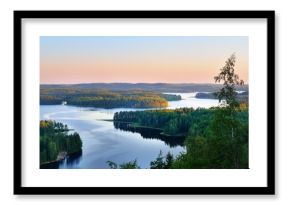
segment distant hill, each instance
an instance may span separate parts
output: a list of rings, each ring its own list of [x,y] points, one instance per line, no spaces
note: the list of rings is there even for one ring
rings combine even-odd
[[[116,91],[135,90],[155,91],[158,92],[215,92],[219,90],[222,86],[223,85],[218,84],[204,84],[192,83],[178,84],[156,83],[135,83],[137,84],[131,83],[88,83],[86,84],[44,84],[40,85],[40,88],[48,88],[59,89],[63,88],[86,89],[100,89]],[[248,91],[248,85],[242,85],[244,86],[239,86],[238,85],[237,90],[242,91]]]

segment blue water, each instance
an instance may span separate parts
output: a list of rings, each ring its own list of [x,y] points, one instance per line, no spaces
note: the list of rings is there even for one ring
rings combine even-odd
[[[109,168],[107,162],[108,160],[113,161],[119,164],[137,159],[138,165],[142,168],[150,168],[150,162],[155,159],[161,150],[163,154],[169,152],[176,156],[181,152],[186,151],[184,147],[179,145],[177,146],[171,147],[163,141],[158,139],[153,139],[143,138],[139,133],[121,130],[114,127],[113,122],[108,121],[104,121],[104,119],[113,119],[114,112],[141,110],[139,109],[129,109],[125,108],[109,109],[86,108],[64,105],[40,105],[40,120],[51,119],[68,125],[68,127],[79,133],[83,142],[83,147],[81,156],[76,157],[73,159],[64,161],[53,168],[81,168],[85,169],[98,168]],[[218,105],[218,100],[206,99],[194,99],[195,93],[178,93],[182,96],[182,100],[170,102],[168,108],[171,109],[183,107],[194,107],[192,108],[203,107],[207,108],[209,107]]]

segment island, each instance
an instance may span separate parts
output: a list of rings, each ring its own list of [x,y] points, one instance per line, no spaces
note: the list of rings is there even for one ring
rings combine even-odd
[[[195,98],[204,99],[218,99],[218,97],[215,92],[198,92],[195,96]],[[237,101],[242,102],[247,102],[248,100],[249,92],[247,91],[235,91],[236,95],[235,97]]]
[[[50,120],[41,120],[40,123],[40,167],[43,167],[45,164],[54,163],[64,160],[68,156],[78,153],[82,151],[82,141],[79,134],[76,132],[69,134],[70,130],[68,129],[67,125],[57,122]]]
[[[62,104],[79,106],[83,107],[110,108],[160,108],[168,106],[168,101],[172,101],[181,100],[181,95],[167,94],[157,92],[140,90],[121,91],[103,90],[99,89],[77,88],[68,88],[62,87],[60,88],[42,88],[40,91],[40,105],[58,105]]]

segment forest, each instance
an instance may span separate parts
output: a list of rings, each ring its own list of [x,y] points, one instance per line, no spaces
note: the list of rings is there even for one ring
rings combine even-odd
[[[163,141],[165,144],[172,148],[176,147],[177,146],[183,146],[184,141],[185,137],[184,135],[171,135],[171,137],[168,137],[168,134],[164,133],[164,131],[163,130],[159,128],[155,128],[146,126],[142,126],[138,125],[135,123],[131,123],[118,121],[114,121],[113,124],[114,124],[114,128],[117,129],[124,131],[129,131],[133,133],[139,133],[143,139],[155,139]]]
[[[239,102],[247,102],[248,100],[249,92],[247,91],[241,91],[243,92],[235,93],[234,92],[236,100]],[[214,93],[207,93],[199,92],[201,93],[197,93],[195,97],[201,99],[218,99],[217,94],[213,92]]]
[[[165,94],[149,91],[136,90],[128,91],[116,91],[93,89],[87,89],[65,88],[42,88],[40,91],[40,105],[58,105],[65,101],[68,105],[72,105],[86,107],[109,108],[117,108],[121,107],[126,108],[151,108],[168,107],[168,101],[181,100],[181,96],[177,95]]]
[[[214,107],[209,109],[201,108],[196,109],[190,108],[166,109],[157,110],[135,111],[123,111],[115,113],[114,118],[114,122],[124,122],[131,123],[137,127],[138,125],[143,126],[154,128],[162,129],[167,136],[176,136],[185,134],[198,135],[203,135],[205,134],[210,123],[210,120],[219,112],[226,111],[222,108],[216,108]],[[236,118],[240,121],[244,123],[248,123],[248,110],[241,103],[241,108],[236,114]]]
[[[114,115],[114,121],[125,122],[131,122],[138,126],[139,125],[162,129],[168,138],[170,138],[182,135],[186,136],[184,144],[188,152],[179,154],[175,159],[168,153],[163,157],[161,152],[154,162],[151,163],[160,165],[156,167],[181,168],[248,168],[248,108],[245,104],[241,104],[241,106],[237,108],[232,120],[228,117],[229,111],[225,108],[198,109],[188,108],[184,108],[172,110],[167,109],[129,112],[119,112]],[[167,158],[170,158],[171,164],[170,166],[164,164]],[[230,136],[233,131],[234,137]]]
[[[78,133],[75,132],[71,134],[68,134],[69,130],[67,126],[61,123],[50,120],[41,120],[40,123],[40,165],[47,163],[53,162],[64,159],[65,156],[79,152],[82,150],[82,141]]]
[[[77,89],[100,90],[123,91],[132,91],[137,90],[150,91],[164,93],[177,93],[200,92],[217,92],[222,88],[222,84],[206,83],[84,83],[82,84],[44,84],[40,85],[41,90],[42,89]],[[236,88],[241,91],[248,91],[248,85],[237,85]]]
[[[175,157],[170,153],[164,155],[161,151],[156,159],[150,162],[150,169],[249,169],[248,158],[248,143],[249,139],[248,130],[248,98],[237,98],[236,87],[244,84],[243,80],[240,80],[238,75],[234,73],[235,57],[234,53],[226,62],[225,66],[221,69],[219,74],[214,77],[215,82],[222,83],[221,89],[213,95],[223,104],[209,109],[201,109],[183,108],[172,110],[167,109],[146,111],[128,112],[123,112],[115,113],[114,117],[114,121],[119,122],[126,122],[131,123],[137,126],[147,126],[161,129],[166,133],[168,138],[173,137],[179,134],[186,136],[184,144],[186,148],[186,152],[181,153]],[[132,161],[119,165],[109,161],[108,164],[111,168],[139,168],[137,159]]]
[[[199,109],[187,108],[180,108],[175,110],[169,109],[156,110],[138,111],[123,111],[115,113],[114,118],[114,122],[126,122],[131,123],[135,126],[144,126],[154,128],[158,128],[163,130],[163,132],[169,136],[178,135],[186,135],[191,129],[191,133],[194,129],[195,130],[201,134],[203,134],[208,125],[209,119],[211,119],[213,114],[216,109],[215,108],[209,109],[197,108]]]

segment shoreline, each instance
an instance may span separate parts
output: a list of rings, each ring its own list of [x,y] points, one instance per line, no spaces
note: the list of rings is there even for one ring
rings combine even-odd
[[[183,133],[173,134],[175,135],[169,134],[164,132],[164,129],[158,128],[147,126],[138,125],[132,122],[117,121],[111,120],[103,120],[105,121],[109,121],[114,122],[127,124],[131,127],[135,128],[148,129],[159,131],[161,132],[159,133],[161,136],[173,138],[185,137],[185,134]]]
[[[68,154],[67,152],[63,152],[59,153],[56,160],[42,163],[40,163],[40,169],[48,169],[50,168],[45,168],[45,166],[49,166],[58,165],[58,163],[59,163],[66,159],[67,158],[72,156],[78,154],[82,153],[82,150],[79,150],[81,151],[70,153]],[[60,155],[62,156],[59,156]]]

